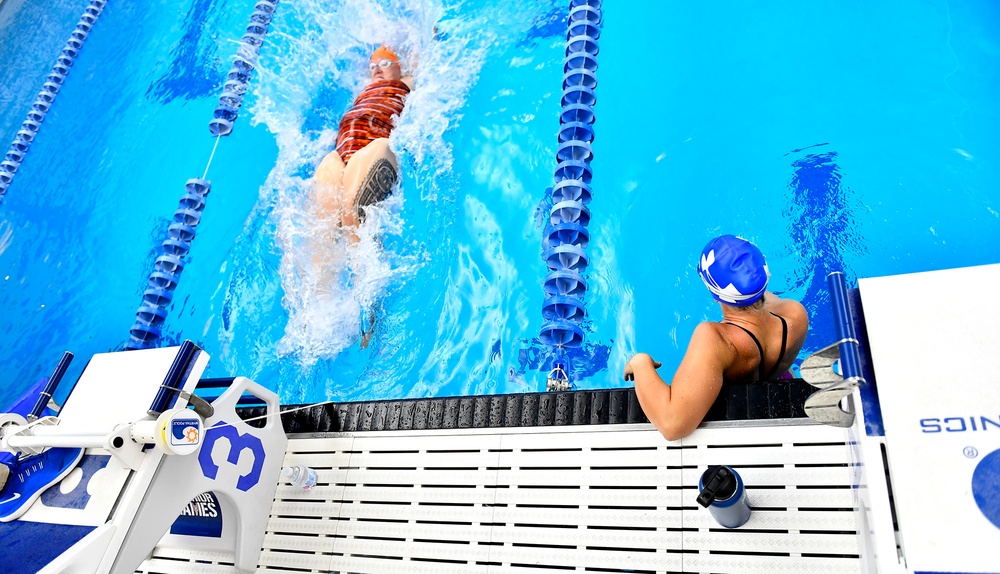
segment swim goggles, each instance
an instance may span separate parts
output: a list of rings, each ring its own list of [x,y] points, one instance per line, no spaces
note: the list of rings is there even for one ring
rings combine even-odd
[[[392,65],[397,63],[389,59],[383,58],[376,63],[372,61],[369,65],[370,72],[375,72],[376,67],[386,69]]]

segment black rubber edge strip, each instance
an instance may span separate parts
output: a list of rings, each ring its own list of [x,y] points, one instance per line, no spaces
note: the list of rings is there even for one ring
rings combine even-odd
[[[300,405],[282,405],[282,423],[286,433],[362,432],[366,431],[518,427],[621,424],[648,422],[637,400],[634,388],[623,388],[458,397],[386,400],[325,404],[304,408]],[[815,389],[800,379],[749,383],[727,383],[706,416],[705,421],[731,421],[806,418],[802,404]],[[264,415],[264,407],[238,408],[241,419]]]

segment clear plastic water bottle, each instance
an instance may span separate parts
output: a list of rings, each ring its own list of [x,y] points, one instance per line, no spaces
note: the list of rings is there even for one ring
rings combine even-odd
[[[283,475],[293,486],[305,489],[310,489],[316,485],[318,477],[316,471],[304,465],[295,465],[283,468]]]

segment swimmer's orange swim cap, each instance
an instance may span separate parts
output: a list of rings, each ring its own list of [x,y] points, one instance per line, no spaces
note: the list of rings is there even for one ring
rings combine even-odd
[[[371,61],[374,61],[382,59],[387,59],[392,61],[398,64],[399,60],[398,56],[391,50],[387,47],[383,45],[375,50],[371,57]]]

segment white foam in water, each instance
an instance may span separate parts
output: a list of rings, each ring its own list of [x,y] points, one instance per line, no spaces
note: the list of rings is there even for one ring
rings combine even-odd
[[[13,229],[7,221],[0,221],[0,255],[2,255],[10,246],[13,240]]]
[[[459,3],[410,0],[382,1],[360,0],[338,5],[318,0],[281,4],[270,29],[253,84],[252,122],[264,124],[275,135],[279,150],[277,162],[261,191],[260,201],[251,218],[266,217],[269,223],[258,230],[275,229],[275,243],[281,253],[279,275],[288,321],[276,350],[279,356],[295,356],[307,371],[320,359],[335,359],[341,351],[355,344],[384,297],[418,271],[427,258],[427,246],[419,246],[416,253],[392,253],[382,248],[383,236],[403,234],[402,207],[404,199],[429,203],[453,200],[457,193],[451,183],[452,151],[445,135],[460,122],[465,99],[489,53],[517,40],[530,26],[537,11],[503,2],[487,2],[472,8]],[[326,103],[316,101],[328,81],[355,97],[368,80],[367,62],[372,48],[383,43],[393,46],[403,57],[404,73],[413,71],[417,85],[389,142],[399,161],[404,181],[414,182],[411,190],[398,185],[390,199],[366,211],[368,217],[358,230],[359,242],[348,241],[341,229],[316,219],[308,203],[313,169],[334,146],[336,125],[332,123],[319,132],[304,129],[321,111],[339,119],[349,102],[340,109],[321,109]],[[235,313],[245,317],[251,313],[246,309]],[[501,27],[506,37],[497,37]]]

